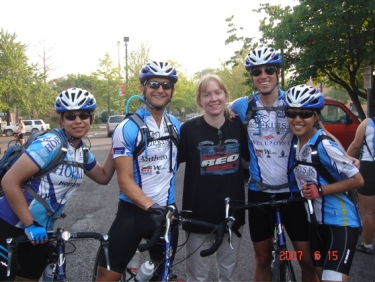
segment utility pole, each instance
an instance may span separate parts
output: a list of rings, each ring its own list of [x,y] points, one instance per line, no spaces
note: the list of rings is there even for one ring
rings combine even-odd
[[[127,84],[128,81],[128,59],[127,48],[129,40],[129,37],[124,37],[125,49],[125,67],[126,75],[126,79],[125,80]]]

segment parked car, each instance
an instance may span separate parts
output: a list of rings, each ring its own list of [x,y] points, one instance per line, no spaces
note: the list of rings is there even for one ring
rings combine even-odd
[[[50,130],[50,125],[45,123],[43,120],[23,120],[23,121],[25,125],[25,129],[26,133],[30,133],[41,130],[41,131],[45,131]],[[16,124],[11,124],[13,125],[5,126],[5,127],[3,132],[8,136],[13,136],[15,131],[17,131],[18,125]]]
[[[113,116],[109,116],[107,123],[107,136],[110,137],[111,137],[114,131],[118,124],[124,120],[125,116],[126,115],[111,115]]]
[[[330,99],[325,99],[324,104],[325,105],[321,113],[320,120],[324,125],[325,129],[338,139],[342,146],[346,150],[354,139],[356,131],[360,123],[357,117],[342,103],[338,101]],[[249,163],[242,159],[243,170],[247,172],[249,167]]]

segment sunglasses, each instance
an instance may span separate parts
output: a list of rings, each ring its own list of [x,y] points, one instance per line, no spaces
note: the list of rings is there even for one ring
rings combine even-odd
[[[172,88],[173,87],[173,83],[171,82],[163,82],[153,81],[149,81],[144,84],[152,89],[158,89],[160,86],[161,85],[163,89],[164,90],[168,90]]]
[[[288,118],[292,118],[293,119],[297,117],[298,116],[302,119],[307,119],[312,117],[315,113],[316,112],[310,111],[304,111],[300,112],[290,111],[286,111],[285,113]]]
[[[273,75],[277,70],[277,68],[275,67],[268,67],[264,68],[265,73],[268,75]],[[250,70],[250,74],[256,77],[260,76],[261,75],[263,70],[259,68],[254,69]]]
[[[73,113],[66,113],[64,116],[65,119],[70,121],[74,121],[75,120],[77,116],[82,120],[85,120],[91,117],[92,114],[87,112],[82,112],[78,115],[77,115]]]

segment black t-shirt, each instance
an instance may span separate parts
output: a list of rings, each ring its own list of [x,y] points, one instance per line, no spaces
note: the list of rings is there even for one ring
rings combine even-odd
[[[241,162],[241,158],[249,160],[246,132],[239,118],[227,119],[220,129],[215,128],[206,123],[202,115],[186,122],[181,126],[178,159],[179,163],[186,163],[184,180],[183,201],[182,210],[192,210],[191,218],[216,224],[221,223],[225,218],[225,198],[229,197],[233,200],[239,200],[242,204],[245,200],[245,187],[243,179],[243,171]],[[245,222],[245,212],[241,212],[235,215],[236,225],[243,225]],[[196,233],[207,233],[213,231],[194,227],[189,230]]]

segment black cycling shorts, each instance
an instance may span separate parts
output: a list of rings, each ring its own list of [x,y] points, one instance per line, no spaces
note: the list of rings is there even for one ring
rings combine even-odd
[[[309,223],[307,219],[308,218],[303,201],[286,204],[280,207],[283,223],[291,241],[308,241]],[[260,208],[256,207],[249,209],[248,214],[251,239],[254,242],[258,242],[266,240],[274,236],[275,220],[274,209],[268,206]],[[290,198],[291,193],[267,193],[258,191],[248,190],[248,203],[254,203],[267,202],[271,200],[271,195],[276,195],[276,200],[285,199]],[[300,193],[295,197],[300,197]]]
[[[375,162],[367,161],[361,161],[360,166],[360,172],[364,179],[364,186],[358,189],[357,190],[358,193],[365,196],[374,196],[375,194],[375,179],[374,175],[375,169]]]
[[[314,264],[316,267],[320,267],[324,270],[330,270],[349,275],[350,270],[355,251],[360,229],[346,226],[320,225],[317,227],[310,227],[310,245]]]
[[[32,245],[29,241],[24,243],[18,244],[17,259],[19,265],[19,269],[17,272],[17,276],[28,279],[33,280],[37,280],[41,277],[46,265],[48,257],[47,249],[49,244]],[[7,267],[4,265],[8,264],[7,257],[8,256],[7,251],[6,239],[11,237],[15,238],[19,236],[24,235],[24,229],[14,227],[2,219],[0,219],[0,281],[5,281],[6,279]]]
[[[134,204],[120,200],[118,204],[118,210],[114,221],[112,224],[108,233],[109,239],[109,257],[111,270],[122,273],[135,253],[140,243],[143,238],[150,238],[153,234],[155,229],[155,225],[149,214]],[[151,260],[158,262],[162,262],[164,250],[164,245],[159,244],[149,250]],[[173,235],[172,242],[173,256],[177,246],[178,240],[178,226],[172,224],[172,229]],[[103,250],[101,252],[99,260],[99,265],[106,268],[106,263]]]

